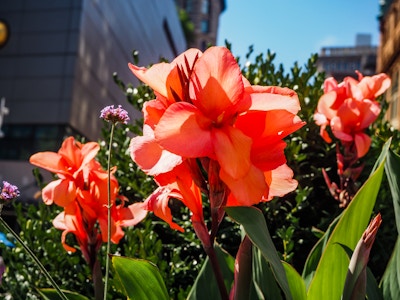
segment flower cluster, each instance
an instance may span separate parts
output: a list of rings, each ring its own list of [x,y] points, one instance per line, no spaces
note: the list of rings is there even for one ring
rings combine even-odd
[[[58,215],[53,221],[54,227],[63,230],[62,241],[64,248],[68,251],[75,251],[75,248],[66,244],[66,236],[69,232],[74,234],[86,260],[90,261],[93,254],[93,248],[97,251],[103,241],[107,241],[107,214],[108,174],[94,158],[99,150],[99,143],[91,142],[83,144],[69,137],[63,143],[58,152],[40,152],[31,156],[30,163],[57,174],[58,179],[51,182],[43,189],[42,194],[44,203],[49,205],[54,203],[64,208],[63,212]],[[116,205],[116,198],[124,200],[119,194],[119,184],[113,175],[111,181],[112,220],[111,229],[111,241],[117,244],[124,234],[121,226],[129,226],[140,222],[147,213],[136,203],[125,208],[124,203]],[[97,229],[97,221],[100,228],[100,233]]]
[[[126,110],[123,109],[119,104],[117,108],[114,108],[114,105],[110,105],[112,106],[107,106],[101,110],[100,118],[104,119],[104,120],[115,124],[119,122],[120,123],[127,124],[130,119]]]
[[[194,49],[187,50],[170,63],[158,63],[148,69],[129,64],[131,71],[142,81],[150,86],[156,94],[156,99],[145,103],[143,108],[144,120],[143,135],[132,139],[130,149],[132,159],[148,174],[153,176],[159,187],[146,201],[147,208],[166,221],[175,229],[182,230],[173,220],[167,203],[170,198],[180,199],[192,212],[192,220],[197,234],[201,235],[198,228],[204,225],[201,194],[208,196],[212,212],[217,211],[217,218],[221,217],[220,208],[226,206],[250,206],[293,191],[297,186],[297,181],[293,179],[293,172],[286,164],[284,138],[305,124],[296,114],[300,109],[297,94],[291,89],[272,86],[253,86],[242,76],[240,68],[230,51],[223,47],[211,47],[204,52]]]
[[[1,190],[0,197],[1,202],[8,202],[18,197],[19,197],[20,193],[17,186],[13,185],[6,181],[3,181],[3,186]]]
[[[387,75],[382,73],[374,76],[364,76],[359,72],[357,72],[359,79],[357,80],[351,77],[346,77],[339,85],[336,80],[332,77],[325,80],[324,85],[324,94],[319,100],[317,110],[314,116],[317,125],[321,126],[320,132],[325,141],[329,143],[333,141],[326,130],[327,126],[331,128],[333,135],[344,144],[354,144],[358,158],[363,157],[368,151],[371,141],[370,137],[364,132],[377,118],[381,110],[376,98],[385,92],[391,84],[391,80]]]
[[[370,147],[371,138],[364,132],[377,118],[381,110],[380,105],[375,99],[385,92],[391,84],[391,80],[387,75],[382,73],[374,76],[363,76],[360,72],[356,72],[358,75],[358,80],[351,77],[344,78],[343,82],[339,83],[333,78],[326,79],[324,83],[324,94],[319,100],[317,108],[314,117],[316,124],[320,126],[320,134],[326,142],[331,143],[332,139],[327,130],[329,126],[335,138],[338,139],[341,145],[337,144],[337,159],[338,173],[340,180],[340,184],[332,183],[325,170],[322,171],[330,192],[335,199],[339,201],[341,207],[346,207],[358,189],[356,182],[364,166],[358,163],[359,159],[366,155]]]

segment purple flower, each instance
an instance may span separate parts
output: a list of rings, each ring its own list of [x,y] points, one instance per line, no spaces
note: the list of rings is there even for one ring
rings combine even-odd
[[[128,115],[128,112],[121,107],[121,105],[118,105],[118,108],[114,108],[114,105],[110,105],[112,106],[107,106],[101,110],[100,118],[104,119],[106,121],[111,122],[115,124],[119,122],[122,123],[127,124],[130,119]]]
[[[0,200],[5,201],[10,201],[16,198],[20,195],[20,193],[17,186],[13,185],[6,181],[3,181],[3,188],[1,189]]]

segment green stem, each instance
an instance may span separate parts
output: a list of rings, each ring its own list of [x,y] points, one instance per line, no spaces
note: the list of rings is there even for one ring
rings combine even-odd
[[[115,125],[116,124],[112,123],[111,128],[109,145],[108,152],[108,161],[107,165],[108,177],[108,198],[107,207],[108,211],[107,240],[106,263],[104,293],[104,300],[108,299],[107,298],[108,285],[109,277],[110,262],[111,248],[111,193],[111,155],[112,143],[114,132]]]
[[[68,299],[51,276],[43,265],[33,252],[24,242],[14,230],[6,223],[4,219],[0,216],[0,221],[1,223],[13,236],[22,246],[29,255],[31,257],[48,280],[55,289],[60,297],[64,300],[68,300]]]

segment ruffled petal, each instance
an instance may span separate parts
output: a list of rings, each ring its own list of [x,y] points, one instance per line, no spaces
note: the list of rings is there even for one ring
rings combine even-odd
[[[160,146],[169,151],[183,157],[196,157],[213,156],[213,151],[209,128],[211,124],[211,121],[202,115],[196,107],[188,103],[180,102],[172,105],[166,110],[154,132],[156,140]]]
[[[252,141],[253,140],[237,129],[232,127],[226,126],[225,128],[212,129],[212,140],[214,149],[217,159],[220,164],[221,168],[233,178],[236,179],[240,178],[246,175],[251,165],[250,156]]]
[[[298,187],[298,183],[293,177],[293,171],[285,163],[277,168],[265,174],[269,186],[269,190],[268,194],[266,198],[267,201],[271,199],[276,196],[281,197],[293,191]]]
[[[155,64],[149,68],[138,67],[130,63],[128,65],[133,74],[143,82],[147,84],[156,92],[170,100],[173,99],[172,90],[178,95],[181,96],[183,87],[179,74],[180,71],[182,76],[188,76],[189,72],[188,67],[192,68],[197,59],[202,53],[200,50],[191,48],[182,53],[170,63],[161,62],[161,63]]]
[[[227,200],[226,206],[251,206],[257,204],[261,201],[263,196],[268,189],[268,187],[265,181],[264,175],[262,171],[252,165],[246,175],[246,176],[236,179],[232,177],[221,168],[220,177],[223,182],[228,186],[231,192]]]
[[[81,163],[83,159],[81,152],[82,144],[74,139],[74,137],[70,136],[64,140],[61,147],[58,152],[67,162],[69,167],[71,167],[74,171],[78,169],[81,165]]]
[[[297,114],[300,109],[300,105],[297,94],[291,89],[272,86],[252,86],[246,88],[246,94],[250,95],[251,99],[251,105],[249,109],[250,110],[268,111],[273,110],[285,110],[293,114]]]
[[[170,197],[174,196],[173,195],[171,190],[165,187],[158,187],[145,201],[146,209],[153,212],[156,216],[160,218],[169,224],[171,228],[179,231],[184,232],[184,229],[173,221],[171,211],[168,205]]]
[[[157,175],[161,173],[169,172],[176,166],[182,163],[182,157],[166,150],[161,147],[157,142],[154,137],[154,133],[149,127],[145,125],[143,133],[146,135],[136,137],[131,140],[129,149],[132,160],[135,161],[144,172],[149,175]]]
[[[63,174],[65,175],[69,174],[68,169],[64,162],[65,162],[62,157],[62,156],[57,153],[53,152],[37,152],[39,153],[33,154],[30,158],[30,163],[34,165],[49,171],[53,173]]]
[[[121,226],[134,226],[141,222],[147,215],[147,211],[148,212],[145,208],[146,207],[145,203],[135,203],[125,207],[124,207],[119,210],[120,218],[120,222]]]
[[[361,158],[362,157],[367,153],[370,147],[371,142],[371,138],[366,134],[362,132],[360,132],[356,134],[354,139],[357,151],[357,157]]]
[[[73,181],[67,180],[60,179],[53,181],[48,184],[43,188],[42,195],[44,203],[48,205],[52,204],[53,202],[58,205],[64,207],[68,206],[71,202],[75,200],[76,196],[76,187]]]
[[[225,116],[222,114],[243,99],[243,82],[241,72],[236,60],[228,49],[224,47],[211,47],[205,51],[203,55],[199,58],[194,67],[190,80],[189,92],[190,98],[195,106],[199,108],[204,114],[214,121],[218,121]]]

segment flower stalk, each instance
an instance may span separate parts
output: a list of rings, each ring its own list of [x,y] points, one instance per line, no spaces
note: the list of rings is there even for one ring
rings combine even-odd
[[[110,262],[111,248],[111,209],[112,205],[111,200],[111,157],[112,143],[114,132],[115,124],[113,123],[112,122],[110,134],[110,138],[108,150],[108,158],[107,167],[108,177],[108,181],[107,194],[108,192],[107,201],[107,236],[106,265],[104,291],[104,300],[108,299],[107,298],[107,296],[109,277]]]
[[[111,251],[111,210],[112,206],[111,193],[111,158],[112,144],[114,132],[115,127],[117,123],[122,123],[127,124],[130,119],[126,110],[123,109],[120,104],[116,109],[113,105],[106,107],[102,109],[100,116],[104,120],[111,123],[110,137],[108,151],[107,173],[108,175],[107,180],[107,242],[106,259],[106,263],[104,291],[104,300],[107,300],[107,295],[109,280],[110,261]]]

